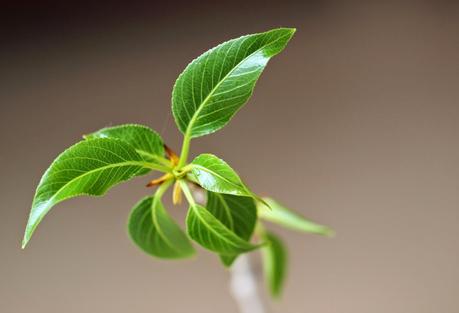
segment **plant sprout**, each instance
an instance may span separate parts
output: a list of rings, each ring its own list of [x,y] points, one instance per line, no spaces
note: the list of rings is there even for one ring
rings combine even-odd
[[[128,231],[133,242],[147,254],[163,259],[181,259],[193,256],[195,252],[192,241],[217,254],[224,266],[230,267],[239,255],[261,248],[267,285],[273,297],[280,295],[286,272],[286,249],[281,239],[265,227],[264,221],[275,223],[294,230],[328,236],[332,234],[331,229],[308,220],[288,209],[271,198],[260,197],[250,189],[224,160],[212,154],[200,154],[188,163],[190,144],[192,139],[213,133],[223,128],[250,97],[257,81],[271,58],[283,51],[296,29],[280,28],[266,32],[243,36],[223,43],[209,50],[191,62],[180,75],[174,85],[172,95],[172,111],[176,124],[184,136],[180,156],[173,152],[156,132],[146,126],[131,124],[105,128],[84,136],[83,140],[70,147],[58,156],[46,171],[38,185],[25,231],[22,247],[26,246],[38,225],[51,208],[60,202],[81,195],[100,196],[117,184],[138,176],[148,175],[152,170],[164,174],[148,182],[147,187],[156,187],[155,192],[139,201],[133,208],[129,216]],[[186,221],[186,233],[169,214],[161,201],[168,188],[172,188],[173,204],[181,203],[183,195],[189,205]],[[196,191],[206,191],[206,200],[203,204],[195,199]]]

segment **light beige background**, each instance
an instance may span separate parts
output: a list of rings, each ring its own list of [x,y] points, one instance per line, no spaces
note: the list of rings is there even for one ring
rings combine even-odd
[[[226,5],[213,3],[163,7],[147,6],[142,9],[101,13],[86,22],[83,9],[77,23],[56,25],[42,32],[31,28],[2,45],[0,99],[0,157],[2,168],[0,183],[0,312],[159,312],[236,313],[236,307],[227,290],[228,274],[214,256],[202,250],[194,261],[165,262],[149,258],[131,244],[124,230],[129,208],[150,190],[144,189],[145,177],[115,188],[104,198],[79,198],[61,204],[43,221],[26,251],[20,251],[20,242],[36,184],[44,170],[59,152],[80,139],[80,135],[108,125],[132,122],[144,123],[159,131],[171,146],[179,150],[179,136],[170,113],[170,94],[175,78],[190,60],[220,42],[244,34],[282,26],[295,26],[299,30],[286,51],[272,61],[259,82],[253,97],[224,131],[193,141],[192,155],[209,151],[226,159],[257,192],[271,195],[313,219],[336,228],[337,238],[328,239],[279,230],[290,247],[290,274],[282,301],[270,304],[270,312],[297,313],[402,313],[459,312],[459,140],[459,16],[454,2],[435,1],[377,5],[333,3],[307,5],[296,3]],[[185,207],[170,210],[178,218],[183,219]]]

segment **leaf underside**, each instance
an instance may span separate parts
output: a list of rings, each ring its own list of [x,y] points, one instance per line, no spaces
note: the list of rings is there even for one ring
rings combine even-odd
[[[197,137],[212,133],[224,127],[238,110],[247,102],[251,95],[258,79],[270,59],[283,50],[294,33],[296,29],[286,28],[280,28],[263,33],[248,35],[225,42],[206,52],[190,63],[181,74],[175,83],[172,94],[172,110],[177,126],[184,134],[188,133],[191,138]]]
[[[110,187],[127,180],[138,174],[144,164],[143,158],[130,145],[118,139],[103,138],[80,142],[66,150],[54,161],[42,177],[37,189],[33,202],[23,241],[23,247],[27,244],[38,224],[54,205],[64,200],[81,195],[88,195],[99,196],[104,194]]]
[[[128,223],[128,229],[131,239],[145,252],[156,257],[172,259],[185,258],[194,255],[195,251],[188,238],[173,219],[169,216],[159,198],[155,196],[149,196],[140,201],[131,212]]]

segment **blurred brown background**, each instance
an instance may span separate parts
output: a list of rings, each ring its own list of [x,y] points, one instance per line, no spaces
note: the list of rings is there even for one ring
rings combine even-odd
[[[0,57],[0,128],[2,172],[0,182],[0,312],[223,312],[236,312],[236,307],[227,290],[228,274],[213,255],[201,250],[196,260],[168,262],[149,258],[130,243],[124,228],[130,207],[150,190],[144,189],[145,177],[115,188],[104,198],[79,198],[60,204],[45,218],[26,251],[19,248],[33,194],[42,173],[57,154],[80,139],[80,135],[108,125],[136,122],[152,126],[178,151],[181,139],[169,112],[172,83],[189,61],[214,45],[237,36],[283,26],[296,27],[298,31],[286,50],[272,61],[259,82],[251,100],[222,132],[193,141],[192,154],[211,151],[227,160],[258,193],[269,194],[315,220],[336,228],[337,238],[327,239],[279,230],[290,247],[290,273],[283,300],[270,304],[270,312],[371,313],[408,313],[459,312],[459,142],[459,6],[453,1],[379,2],[280,2],[273,4],[258,2],[131,3],[127,5],[34,3],[8,4],[2,10],[2,35]],[[175,217],[183,219],[185,208],[170,208]]]

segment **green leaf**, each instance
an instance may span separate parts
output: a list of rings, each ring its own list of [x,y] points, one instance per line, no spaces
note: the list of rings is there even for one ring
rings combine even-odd
[[[159,196],[147,197],[140,201],[133,209],[129,217],[128,228],[131,239],[145,252],[156,257],[173,259],[190,257],[195,253],[194,249],[186,235],[169,215],[164,208]]]
[[[172,96],[172,111],[178,128],[187,136],[193,138],[212,133],[224,127],[238,110],[247,102],[251,95],[258,79],[270,59],[283,50],[294,33],[296,29],[288,28],[279,28],[267,32],[244,36],[226,42],[206,52],[189,64],[181,74],[174,85]]]
[[[105,138],[114,138],[122,140],[132,145],[135,149],[146,161],[164,165],[168,165],[169,161],[164,157],[165,153],[164,144],[162,139],[159,134],[146,126],[134,124],[126,124],[117,126],[104,128],[93,133],[82,136],[86,139]]]
[[[273,234],[269,232],[265,232],[263,236],[264,239],[268,244],[262,248],[263,265],[265,280],[272,296],[275,297],[280,297],[284,283],[285,282],[287,266],[287,250],[280,238]]]
[[[307,219],[285,207],[274,200],[270,198],[264,198],[264,201],[270,206],[271,210],[267,210],[264,206],[258,206],[258,211],[259,217],[263,219],[274,223],[279,224],[285,227],[293,230],[305,232],[312,233],[325,236],[333,236],[334,233],[333,230],[326,226],[315,223]]]
[[[237,174],[226,162],[212,154],[201,154],[192,161],[191,165],[191,172],[195,177],[198,183],[206,190],[218,193],[230,194],[240,196],[246,196],[255,198],[259,198],[245,186]]]
[[[207,194],[207,202],[206,209],[210,212],[223,224],[241,238],[249,241],[253,233],[257,218],[257,211],[255,203],[252,198],[215,193],[208,191]],[[226,266],[230,266],[238,256],[236,255],[221,255],[221,260]]]
[[[51,165],[42,177],[37,189],[33,202],[23,241],[23,248],[27,244],[37,226],[52,207],[62,201],[80,195],[102,195],[111,187],[136,175],[141,169],[150,167],[134,149],[131,145],[117,139],[104,138],[80,142],[64,151]]]
[[[186,220],[187,226],[187,231],[190,237],[204,247],[215,252],[226,255],[233,255],[253,250],[260,247],[252,244],[238,236],[221,222],[211,213],[205,208],[197,204],[191,204]]]

